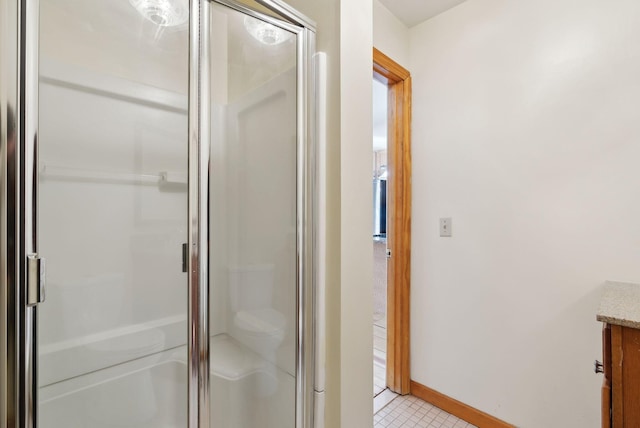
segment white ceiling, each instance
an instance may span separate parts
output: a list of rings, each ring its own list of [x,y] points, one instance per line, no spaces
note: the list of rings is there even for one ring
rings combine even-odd
[[[466,0],[379,0],[383,5],[397,17],[408,27],[412,27],[447,10],[453,8]]]

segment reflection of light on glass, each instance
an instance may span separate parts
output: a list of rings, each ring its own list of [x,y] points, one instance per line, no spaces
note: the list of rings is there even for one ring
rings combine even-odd
[[[249,16],[244,17],[244,25],[247,31],[257,40],[266,45],[275,45],[280,44],[286,41],[290,38],[290,34],[288,32],[266,22],[259,20]]]
[[[186,1],[182,0],[129,0],[132,5],[137,9],[139,13],[152,22],[161,27],[177,26],[186,23],[189,17],[189,13]]]

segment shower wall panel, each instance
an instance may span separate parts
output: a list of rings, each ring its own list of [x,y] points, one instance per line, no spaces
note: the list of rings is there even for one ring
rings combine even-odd
[[[53,403],[67,402],[56,396],[56,391],[73,390],[73,382],[117,366],[129,367],[132,361],[143,360],[152,363],[163,351],[187,344],[187,276],[182,271],[182,244],[187,241],[187,152],[188,20],[176,26],[160,26],[141,15],[132,2],[49,0],[41,3],[40,27],[39,242],[41,255],[47,259],[47,300],[39,306],[39,382],[44,400],[43,414],[61,412],[54,428],[74,425],[72,416]],[[106,389],[99,394],[102,404],[135,402],[141,390]],[[92,426],[119,426],[122,422],[114,412],[94,412]],[[181,401],[176,408],[186,407],[187,389],[178,381],[168,393]],[[74,393],[79,407],[92,396]],[[144,399],[161,411],[151,391]]]
[[[270,308],[283,315],[286,322],[284,330],[284,340],[275,355],[265,357],[291,375],[295,375],[296,289],[296,120],[296,102],[295,69],[290,69],[233,101],[226,107],[228,156],[228,197],[226,205],[228,214],[230,238],[227,245],[229,268],[245,277],[238,277],[237,281],[260,281],[260,276],[264,275],[264,281],[272,281]],[[227,325],[234,326],[233,321],[227,318]],[[243,286],[237,282],[230,286]]]
[[[231,397],[230,407],[243,406],[246,410],[243,417],[230,420],[221,419],[224,411],[215,404],[229,387],[212,381],[212,424],[232,428],[294,428],[296,418],[296,389],[298,253],[298,141],[297,46],[294,34],[256,18],[215,4],[211,11],[212,31],[216,34],[212,41],[212,97],[211,120],[212,140],[210,192],[210,229],[212,334],[218,335],[211,347],[212,376],[224,371],[236,373],[237,381],[249,385],[244,393]],[[277,42],[270,44],[250,34],[255,25]],[[234,349],[234,359],[228,357],[219,343],[226,343]],[[252,361],[253,365],[238,364],[238,361]]]
[[[41,306],[42,325],[40,329],[41,383],[46,384],[132,358],[124,342],[156,335],[158,349],[185,343],[185,274],[181,272],[181,245],[186,235],[186,180],[173,186],[160,183],[160,174],[165,172],[186,176],[184,146],[180,144],[186,134],[186,112],[172,106],[150,105],[148,99],[130,97],[123,99],[103,84],[101,88],[77,86],[45,77],[41,84],[41,107],[46,113],[41,116],[41,164],[40,203],[43,214],[40,219],[42,251],[49,259],[47,303]],[[118,344],[116,336],[121,336],[121,353],[88,352],[88,341],[96,347]],[[61,368],[69,351],[93,354],[93,358],[78,358],[80,362]],[[85,78],[96,74],[87,71],[73,70]],[[135,83],[141,93],[154,90]]]

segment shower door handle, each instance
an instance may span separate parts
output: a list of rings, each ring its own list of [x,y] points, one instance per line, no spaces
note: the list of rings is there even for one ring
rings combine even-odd
[[[41,258],[34,254],[27,257],[27,306],[34,306],[45,301],[46,272],[45,267],[45,259]]]
[[[182,272],[184,273],[188,272],[188,244],[183,242],[182,247]]]

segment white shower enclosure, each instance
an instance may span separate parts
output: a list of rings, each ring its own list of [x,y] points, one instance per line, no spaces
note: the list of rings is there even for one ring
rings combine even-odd
[[[315,201],[314,23],[279,0],[0,0],[0,423],[0,428],[309,428],[313,426],[314,351]]]

